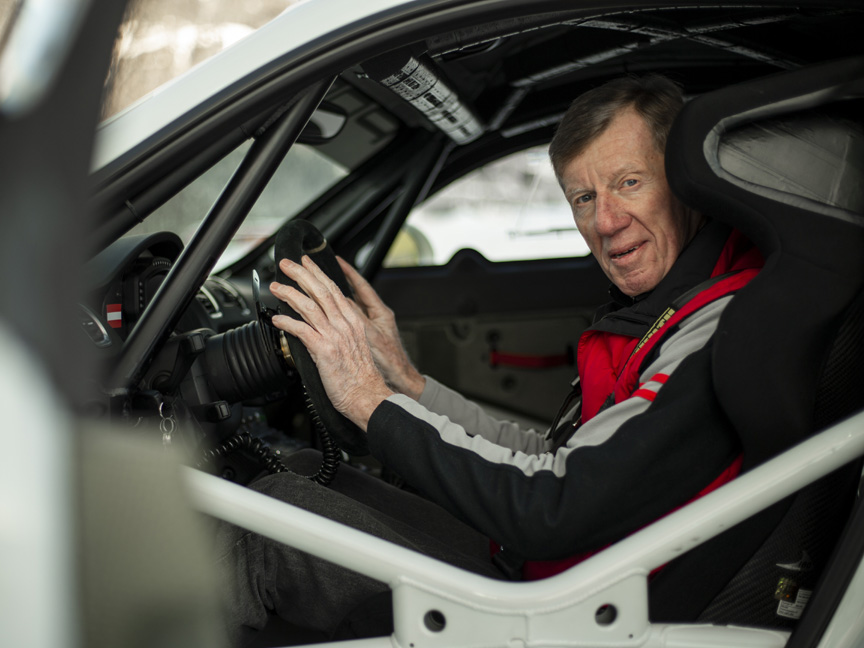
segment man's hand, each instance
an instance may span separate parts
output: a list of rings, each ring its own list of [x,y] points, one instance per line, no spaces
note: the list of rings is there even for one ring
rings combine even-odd
[[[335,408],[365,431],[371,414],[380,403],[393,393],[377,368],[367,338],[366,321],[356,304],[344,296],[336,285],[308,256],[304,256],[301,265],[284,258],[280,263],[281,270],[301,287],[303,292],[275,282],[270,285],[271,294],[289,304],[304,320],[300,321],[284,315],[274,316],[272,321],[276,327],[296,337],[305,345],[316,364],[328,397]]]
[[[393,311],[384,303],[369,283],[348,263],[340,257],[336,257],[355,292],[358,309],[364,319],[367,338],[375,361],[380,371],[391,388],[416,400],[420,397],[425,386],[425,379],[412,364],[402,344]]]

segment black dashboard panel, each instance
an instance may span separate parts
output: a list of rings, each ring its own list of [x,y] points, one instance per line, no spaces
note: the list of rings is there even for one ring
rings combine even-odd
[[[148,235],[131,236],[120,239],[91,260],[85,268],[86,297],[82,308],[87,308],[98,318],[96,323],[107,329],[112,347],[118,348],[126,338],[140,315],[183,249],[183,243],[176,234],[166,232]]]
[[[80,306],[81,326],[98,348],[112,349],[115,353],[127,338],[183,250],[183,243],[175,233],[161,232],[156,234],[130,236],[120,239],[91,260],[85,269],[86,295]],[[181,319],[177,330],[181,332],[202,328],[220,332],[242,325],[255,319],[255,314],[240,290],[226,280],[215,276],[208,278]]]

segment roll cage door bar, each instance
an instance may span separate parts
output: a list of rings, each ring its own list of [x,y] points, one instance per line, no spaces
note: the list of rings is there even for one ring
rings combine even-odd
[[[332,77],[314,84],[299,95],[295,103],[287,110],[255,141],[189,244],[183,251],[166,277],[162,285],[130,334],[117,360],[117,364],[107,383],[107,393],[112,396],[125,396],[146,370],[148,362],[156,355],[203,283],[221,254],[232,239],[254,204],[334,81]]]

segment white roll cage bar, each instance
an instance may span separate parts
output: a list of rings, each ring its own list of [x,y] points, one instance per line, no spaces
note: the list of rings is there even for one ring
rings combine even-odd
[[[864,454],[864,411],[807,440],[704,497],[646,527],[562,574],[540,581],[518,583],[504,582],[476,575],[213,476],[185,468],[193,506],[203,513],[238,525],[388,584],[393,593],[394,633],[388,637],[333,643],[327,645],[363,648],[588,648],[661,648],[780,647],[786,645],[790,633],[778,630],[691,624],[652,624],[648,618],[648,573],[840,467]],[[864,633],[864,566],[860,566],[819,646],[857,646]],[[596,614],[605,605],[608,614]]]

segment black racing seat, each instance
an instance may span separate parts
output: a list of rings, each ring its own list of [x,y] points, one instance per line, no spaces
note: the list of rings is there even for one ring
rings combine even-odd
[[[725,412],[742,439],[745,471],[864,407],[864,124],[864,58],[856,57],[753,81],[701,96],[685,106],[670,135],[667,150],[667,174],[674,191],[691,206],[744,232],[760,249],[767,260],[763,271],[733,299],[723,314],[716,336],[712,362],[715,392]],[[650,613],[652,622],[692,621],[787,628],[794,626],[847,521],[861,475],[861,464],[857,460],[673,562],[651,582]]]

